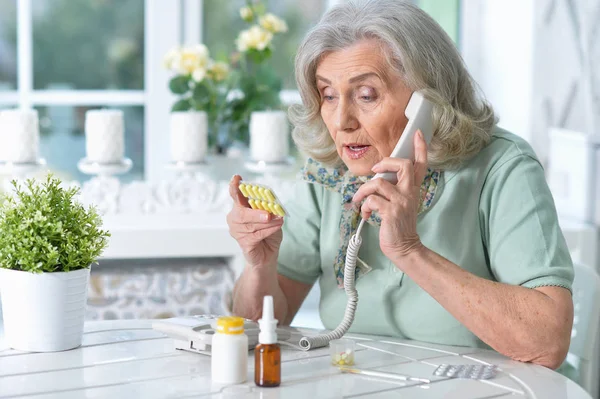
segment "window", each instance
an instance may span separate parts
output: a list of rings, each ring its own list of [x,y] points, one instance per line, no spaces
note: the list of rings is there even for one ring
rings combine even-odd
[[[327,9],[328,2],[324,0],[266,0],[267,9],[285,20],[288,26],[288,32],[277,36],[273,43],[275,50],[270,63],[282,79],[284,88],[295,90],[294,71],[294,58],[298,46],[308,29],[318,22],[323,13]],[[247,23],[241,20],[238,10],[246,4],[245,0],[234,0],[228,1],[206,0],[204,4],[204,15],[203,34],[204,42],[210,50],[213,57],[226,58],[231,52],[236,50],[235,45],[235,40],[240,31],[248,27]]]
[[[17,42],[15,22],[17,18],[16,0],[0,0],[0,34],[0,93],[16,89],[17,83],[17,73],[16,54]]]
[[[33,22],[33,89],[59,89],[63,90],[78,89],[92,90],[107,89],[113,90],[118,89],[144,90],[144,0],[99,1],[95,0],[36,0],[32,2]]]
[[[417,0],[416,3],[433,18],[438,22],[454,42],[458,44],[459,30],[459,14],[460,0]]]
[[[128,180],[144,178],[145,98],[145,28],[147,0],[73,0],[0,0],[0,108],[19,106],[38,110],[40,130],[40,154],[47,162],[50,169],[65,179],[83,180],[89,178],[77,170],[77,162],[85,156],[85,112],[94,108],[117,107],[124,111],[126,156],[133,160],[134,167],[123,179]]]
[[[118,101],[120,97],[119,90],[144,90],[144,0],[121,0],[117,7],[110,1],[76,0],[38,0],[32,3],[33,90],[47,90],[75,94],[74,90],[115,90],[110,99]],[[40,152],[46,159],[50,167],[66,174],[68,178],[82,180],[88,178],[77,170],[77,162],[85,156],[85,134],[84,130],[85,112],[89,109],[102,107],[107,104],[63,105],[50,105],[56,98],[50,93],[42,103],[51,103],[38,108],[40,119]],[[125,117],[125,141],[126,155],[133,160],[134,166],[126,179],[143,179],[143,102],[139,105],[121,107]]]

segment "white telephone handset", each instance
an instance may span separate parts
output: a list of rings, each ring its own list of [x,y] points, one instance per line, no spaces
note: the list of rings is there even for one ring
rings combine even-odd
[[[420,129],[428,145],[433,135],[433,125],[432,116],[433,104],[424,98],[420,92],[414,91],[405,110],[405,114],[408,119],[408,122],[398,142],[389,157],[408,159],[414,161],[414,134]],[[397,177],[395,173],[389,172],[377,173],[373,178],[377,178],[382,177],[394,184],[397,183]]]
[[[332,340],[341,338],[349,329],[353,322],[358,300],[358,295],[355,285],[355,271],[358,251],[362,242],[361,233],[365,220],[362,219],[355,234],[351,238],[348,246],[344,271],[344,286],[348,301],[343,319],[336,329],[328,333],[313,337],[303,337],[300,341],[300,347],[305,350],[326,346]],[[414,136],[417,130],[421,130],[427,145],[433,136],[433,125],[432,116],[433,104],[426,99],[421,92],[414,91],[405,110],[408,122],[401,136],[390,157],[408,159],[414,162]],[[397,177],[395,173],[377,173],[373,178],[383,178],[393,183],[397,183]]]

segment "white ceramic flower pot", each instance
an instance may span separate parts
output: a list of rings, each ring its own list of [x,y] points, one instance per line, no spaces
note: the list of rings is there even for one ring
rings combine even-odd
[[[205,159],[208,145],[208,120],[206,112],[200,111],[184,111],[180,112],[173,112],[170,116],[170,144],[171,160],[175,162],[202,163]]]
[[[286,114],[282,111],[256,111],[251,113],[250,124],[250,151],[251,159],[255,161],[263,161],[269,163],[275,163],[285,161],[289,155],[289,128]]]
[[[38,274],[0,268],[0,291],[6,343],[9,347],[19,350],[37,352],[48,352],[68,350],[80,346],[82,341],[90,268],[67,272],[45,273]]]

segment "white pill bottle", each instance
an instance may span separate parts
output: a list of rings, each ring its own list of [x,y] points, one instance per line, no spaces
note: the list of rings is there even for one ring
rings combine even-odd
[[[217,318],[216,327],[216,333],[212,336],[211,361],[211,378],[213,382],[220,384],[239,384],[247,381],[248,369],[248,338],[244,331],[244,318],[225,316]]]

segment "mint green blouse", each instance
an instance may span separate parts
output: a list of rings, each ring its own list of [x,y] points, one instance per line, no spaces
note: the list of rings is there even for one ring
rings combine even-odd
[[[558,222],[554,202],[546,182],[543,169],[528,142],[497,127],[490,143],[459,169],[443,172],[439,178],[437,190],[429,209],[419,215],[417,225],[418,233],[424,245],[466,270],[480,277],[508,284],[527,287],[558,286],[571,290],[574,275],[571,258]],[[362,234],[363,242],[358,256],[372,269],[357,280],[359,303],[351,332],[385,335],[443,344],[479,347],[488,347],[382,254],[378,239],[379,227],[366,223]],[[314,183],[299,181],[292,199],[284,204],[289,214],[283,226],[283,242],[280,250],[278,270],[281,275],[308,284],[319,282],[321,294],[320,303],[320,316],[325,328],[334,329],[342,319],[346,303],[345,291],[338,287],[333,265],[340,243],[341,194]]]

